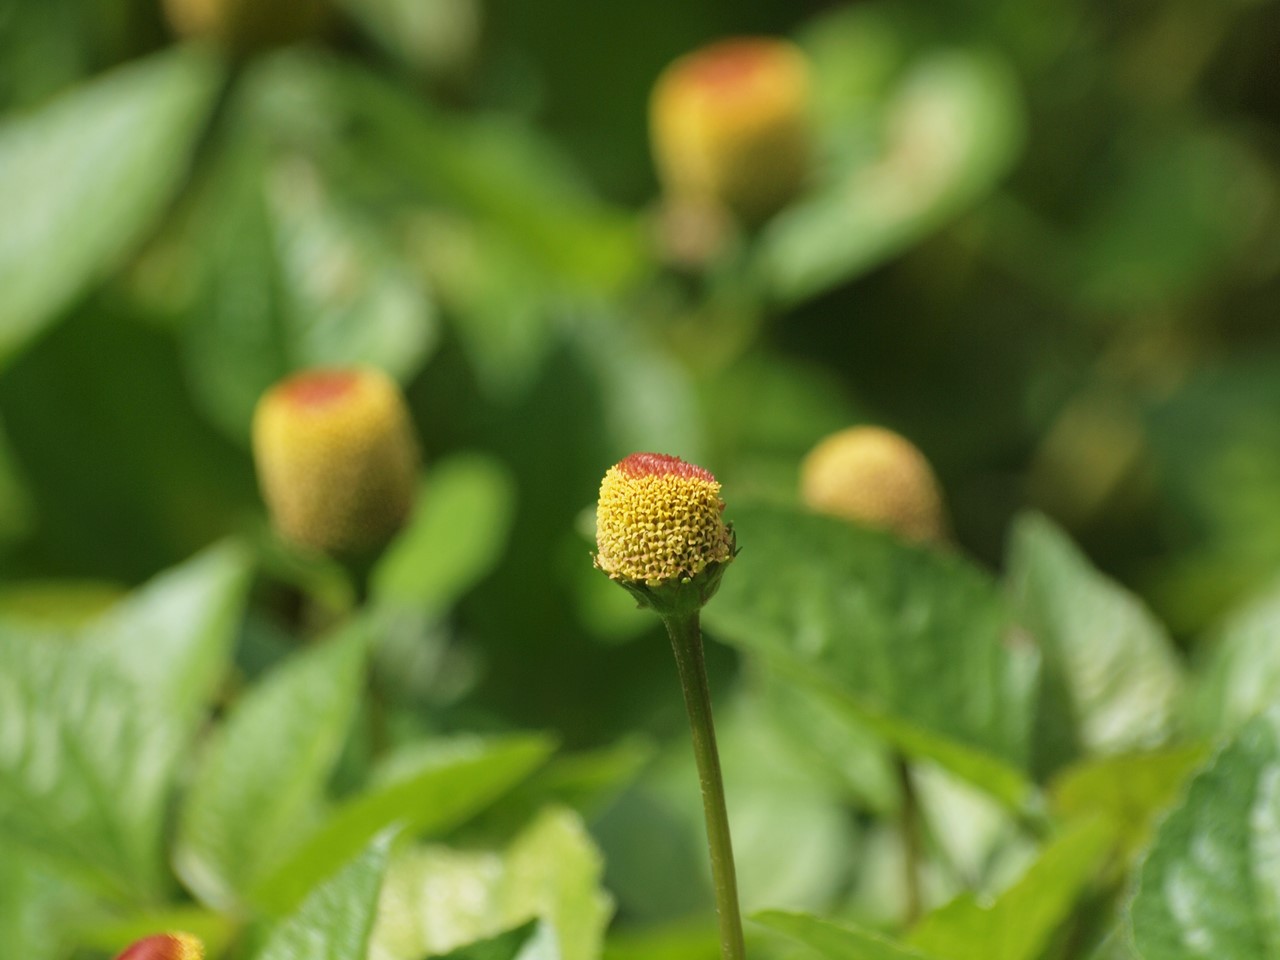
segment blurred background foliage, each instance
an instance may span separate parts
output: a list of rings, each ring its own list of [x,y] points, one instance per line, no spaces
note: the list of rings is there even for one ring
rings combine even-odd
[[[412,592],[414,614],[388,626],[381,667],[420,705],[409,730],[550,729],[567,749],[597,749],[639,729],[663,741],[682,731],[665,639],[590,565],[590,510],[603,469],[636,448],[673,452],[714,470],[730,502],[794,502],[798,460],[821,436],[854,422],[884,423],[916,441],[939,472],[960,549],[997,568],[1015,514],[1031,506],[1058,520],[1100,567],[1142,595],[1192,654],[1208,627],[1273,581],[1280,566],[1280,5],[1259,0],[820,2],[589,3],[584,0],[342,0],[296,43],[225,54],[176,38],[156,0],[0,0],[0,609],[31,622],[82,620],[128,589],[230,534],[252,542],[262,568],[236,655],[246,679],[282,657],[298,588],[341,609],[347,588],[338,572],[282,554],[267,537],[246,441],[255,399],[284,373],[315,364],[372,362],[404,384],[426,452],[421,515],[373,590]],[[805,195],[753,234],[732,231],[705,269],[681,267],[666,251],[646,135],[646,96],[657,73],[677,55],[722,35],[789,34],[813,58],[820,164]],[[749,754],[744,819],[748,905],[816,908],[856,881],[838,849],[883,856],[884,836],[846,812],[890,809],[895,789],[875,748],[840,763],[795,766],[797,710],[767,680],[734,673],[735,654],[713,644],[713,677],[745,699],[726,708],[725,754]],[[700,855],[696,809],[682,810],[671,851],[636,829],[694,801],[684,756],[674,752],[594,825],[624,921],[674,921],[710,903],[700,866],[670,883],[669,863]],[[604,756],[622,772],[644,760],[639,746]]]

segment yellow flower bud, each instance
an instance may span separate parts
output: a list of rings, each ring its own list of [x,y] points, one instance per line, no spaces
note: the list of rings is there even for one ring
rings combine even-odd
[[[278,383],[260,399],[253,420],[253,447],[262,492],[274,524],[282,538],[299,546],[331,554],[356,553],[381,546],[404,523],[412,506],[418,463],[418,451],[410,419],[398,386],[386,375],[371,368],[309,370]]]
[[[164,0],[164,12],[172,30],[181,38],[211,41],[235,53],[245,53],[297,41],[319,33],[329,20],[331,12],[326,0]]]
[[[795,45],[783,40],[767,38],[736,38],[715,43],[678,59],[659,76],[650,101],[651,140],[659,176],[667,192],[674,197],[721,204],[746,221],[758,221],[775,212],[799,193],[810,167],[809,70],[805,57]]]
[[[946,537],[946,520],[938,482],[926,458],[911,442],[891,431],[879,427],[864,426],[845,429],[825,438],[805,457],[801,469],[801,499],[812,510],[875,527],[887,529],[909,541],[938,542]]]
[[[731,527],[724,522],[719,483],[709,471],[670,455],[636,452],[609,469],[602,481],[597,508],[597,552],[595,565],[629,590],[643,606],[651,606],[661,613],[700,607],[715,591],[724,568],[735,556],[735,542]]]
[[[116,960],[204,960],[205,953],[203,945],[200,940],[189,934],[177,932],[150,936],[137,941],[124,950]]]

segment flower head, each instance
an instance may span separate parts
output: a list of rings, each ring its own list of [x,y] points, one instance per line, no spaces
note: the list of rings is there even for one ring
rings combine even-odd
[[[910,441],[889,430],[869,425],[844,429],[825,438],[810,451],[801,466],[801,498],[808,507],[816,511],[871,526],[887,529],[909,541],[938,541],[945,538],[946,519],[938,482],[926,458]]]
[[[253,423],[253,444],[261,488],[275,526],[283,538],[301,547],[337,554],[369,549],[383,543],[402,525],[411,509],[419,457],[410,419],[398,386],[388,376],[372,368],[308,370],[283,380],[268,391],[258,403]]]
[[[204,947],[200,940],[187,933],[174,932],[150,936],[137,941],[129,946],[118,956],[116,960],[204,960]]]
[[[714,43],[678,59],[665,70],[655,85],[650,104],[651,135],[658,172],[667,191],[674,196],[717,202],[747,220],[758,220],[776,211],[798,192],[808,171],[810,158],[809,71],[806,58],[796,46],[781,39],[744,37]]]
[[[709,471],[673,456],[651,453],[634,453],[609,469],[602,481],[597,509],[597,566],[615,580],[630,588],[643,602],[654,606],[654,591],[666,588],[678,590],[693,583],[699,606],[713,593],[721,571],[736,553],[732,528],[724,522],[720,485]]]

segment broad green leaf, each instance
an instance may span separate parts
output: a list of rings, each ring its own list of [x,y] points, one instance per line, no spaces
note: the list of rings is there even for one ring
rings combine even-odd
[[[847,924],[833,922],[806,914],[777,911],[765,911],[751,915],[753,921],[806,945],[828,960],[934,960],[929,955],[892,941],[879,934]]]
[[[550,808],[537,817],[502,853],[487,851],[459,851],[431,845],[409,851],[392,863],[370,952],[370,960],[415,960],[423,955],[443,953],[492,936],[534,918],[543,921],[534,941],[542,941],[542,948],[528,955],[553,960],[595,960],[601,952],[604,931],[612,911],[611,900],[599,886],[604,864],[579,818],[568,811]]]
[[[59,960],[67,955],[79,932],[67,919],[74,917],[81,924],[93,916],[95,905],[87,892],[40,868],[37,861],[30,861],[17,850],[6,845],[0,860],[0,942],[11,955],[26,960]]]
[[[161,848],[167,803],[174,778],[227,657],[245,582],[245,565],[235,550],[215,549],[152,582],[73,639],[10,625],[0,625],[0,834],[55,860],[123,900],[146,901],[157,897],[165,884]]]
[[[115,268],[146,234],[187,168],[190,152],[206,118],[220,77],[212,62],[188,50],[162,53],[110,72],[24,116],[13,118],[0,127],[0,209],[4,209],[7,227],[0,236],[0,288],[6,292],[0,305],[0,362],[7,360],[90,284]]]
[[[1226,620],[1212,639],[1203,667],[1199,672],[1193,701],[1194,717],[1198,727],[1211,734],[1230,734],[1280,700],[1280,644],[1275,643],[1280,631],[1280,587],[1274,587]]]
[[[387,865],[390,836],[384,834],[355,859],[310,891],[302,905],[274,929],[254,960],[365,960],[377,911],[379,895]]]
[[[364,627],[357,626],[292,658],[247,693],[211,737],[189,786],[180,821],[174,860],[179,875],[204,902],[225,909],[234,908],[259,879],[281,863],[316,822],[326,783],[344,742],[363,684],[365,651],[369,642]]]
[[[1017,882],[987,907],[978,905],[970,896],[963,896],[925,918],[909,935],[908,943],[943,960],[1037,960],[1054,932],[1061,926],[1108,853],[1115,838],[1114,827],[1102,819],[1084,822],[1055,839]]]
[[[495,565],[502,553],[514,514],[515,486],[509,471],[497,461],[480,455],[457,455],[432,465],[421,488],[410,524],[387,549],[371,577],[371,596],[376,605],[399,609],[408,608],[433,616],[440,616]]]
[[[1130,855],[1146,847],[1150,839],[1154,822],[1178,799],[1187,780],[1206,758],[1206,749],[1200,745],[1189,745],[1150,753],[1117,755],[1086,760],[1061,771],[1050,784],[1049,797],[1056,812],[1069,821],[1099,816],[1106,818],[1115,826],[1120,845]]]
[[[703,616],[710,633],[764,656],[775,667],[836,702],[911,755],[931,757],[1016,804],[1026,796],[1016,768],[1025,761],[1038,662],[1036,651],[1018,643],[1003,598],[989,578],[957,557],[908,546],[886,534],[785,507],[738,507],[731,514],[742,550]]]
[[[1058,681],[1065,693],[1068,716],[1082,748],[1090,753],[1114,753],[1156,747],[1167,738],[1184,684],[1183,668],[1167,634],[1139,600],[1093,569],[1067,537],[1043,517],[1028,514],[1019,519],[1012,533],[1009,564],[1010,591],[1022,624],[1035,636],[1044,654],[1046,676]]]
[[[1139,871],[1138,889],[1129,909],[1134,940],[1143,960],[1264,960],[1280,952],[1280,714],[1274,710],[1251,721],[1191,784],[1184,798],[1160,825],[1150,852]]]
[[[535,956],[543,956],[537,953],[540,945],[538,938],[542,932],[538,921],[530,921],[514,929],[490,938],[476,941],[448,952],[440,960],[531,960]]]
[[[482,810],[544,762],[553,749],[547,738],[528,735],[488,741],[469,740],[432,744],[401,758],[366,790],[336,808],[284,863],[256,885],[252,899],[275,911],[288,910],[320,878],[361,848],[386,827],[398,823],[408,834],[437,834],[456,826]]]
[[[880,118],[882,145],[878,153],[869,156],[864,152],[846,158],[825,183],[777,216],[763,231],[756,253],[757,268],[776,297],[789,303],[803,300],[851,278],[906,249],[945,224],[991,191],[1016,159],[1021,139],[1021,112],[1013,76],[1007,65],[992,54],[957,49],[925,55],[908,70]],[[865,105],[854,96],[849,114],[865,113]]]

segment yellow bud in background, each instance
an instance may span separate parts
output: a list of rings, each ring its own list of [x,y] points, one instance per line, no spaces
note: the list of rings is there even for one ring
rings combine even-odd
[[[319,34],[330,21],[331,11],[326,0],[164,0],[164,11],[171,29],[179,38],[209,41],[235,53],[247,53],[304,39]]]
[[[412,507],[419,457],[411,422],[399,387],[384,373],[370,368],[309,370],[291,377],[272,387],[258,402],[253,424],[253,446],[260,486],[274,525],[281,537],[295,545],[331,554],[353,554],[380,547],[403,525]]]
[[[774,213],[800,192],[809,170],[811,153],[809,66],[802,52],[792,43],[774,38],[736,38],[715,43],[678,59],[661,74],[653,90],[650,105],[650,129],[654,157],[665,191],[679,202],[719,203],[747,222],[758,221]]]
[[[947,524],[939,484],[926,458],[911,442],[890,430],[869,426],[844,429],[821,440],[804,459],[801,468],[801,498],[809,509],[870,526],[889,530],[907,540],[925,542],[945,540]]]
[[[205,953],[203,945],[196,937],[185,933],[167,933],[147,937],[135,942],[118,955],[117,960],[204,960]]]

